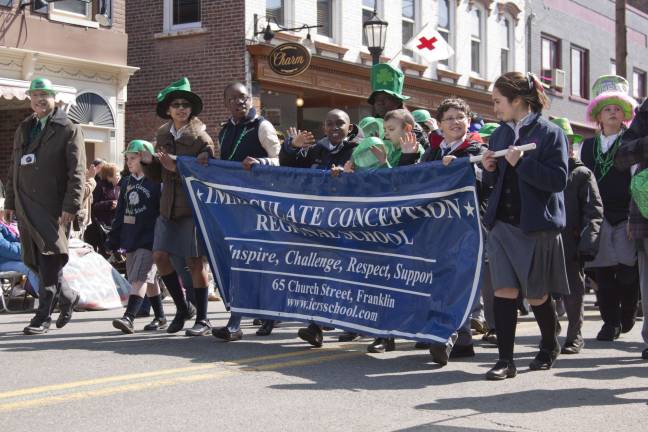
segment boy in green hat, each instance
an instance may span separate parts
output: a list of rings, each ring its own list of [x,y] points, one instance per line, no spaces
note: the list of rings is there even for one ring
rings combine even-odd
[[[33,113],[20,124],[14,138],[14,143],[6,190],[5,217],[10,222],[15,211],[19,223],[23,261],[31,269],[39,273],[40,282],[38,311],[24,330],[24,334],[44,334],[49,330],[55,299],[59,298],[60,314],[56,322],[58,328],[65,326],[71,319],[74,307],[79,301],[79,294],[60,282],[61,272],[68,260],[68,236],[71,223],[81,207],[85,177],[85,144],[82,129],[68,118],[64,110],[56,107],[55,91],[50,80],[43,78],[35,78],[27,91]]]
[[[372,116],[379,118],[383,118],[387,112],[404,108],[404,102],[410,98],[402,94],[404,82],[404,75],[402,71],[389,64],[381,63],[373,66],[371,70],[371,78],[372,92],[368,99],[368,103],[372,106]],[[413,131],[419,144],[426,150],[429,144],[427,133],[416,123]]]
[[[127,274],[131,289],[127,307],[123,317],[112,321],[113,326],[125,333],[130,334],[134,332],[134,319],[142,304],[144,295],[147,295],[154,311],[155,317],[151,323],[144,327],[144,330],[166,329],[167,324],[162,305],[159,287],[154,283],[153,258],[152,250],[154,238],[155,222],[159,215],[160,203],[160,184],[145,177],[141,163],[141,153],[146,152],[153,155],[154,149],[152,144],[143,140],[135,140],[130,142],[125,152],[126,164],[130,174],[122,182],[116,214],[105,245],[108,250],[125,250]]]
[[[584,316],[584,307],[583,303],[585,278],[584,269],[584,263],[593,260],[598,251],[600,226],[603,220],[603,206],[594,174],[579,160],[575,147],[583,141],[583,137],[574,133],[568,118],[556,118],[551,121],[561,127],[568,139],[569,150],[567,187],[564,192],[566,219],[566,225],[562,232],[566,268],[570,294],[561,296],[563,301],[568,320],[568,326],[566,338],[561,350],[561,354],[578,354],[585,344],[581,332]]]

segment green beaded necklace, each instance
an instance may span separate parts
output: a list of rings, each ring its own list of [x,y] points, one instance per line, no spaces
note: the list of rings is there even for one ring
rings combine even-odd
[[[594,148],[595,166],[595,172],[600,174],[596,179],[600,182],[607,175],[614,164],[614,158],[623,134],[623,130],[622,129],[610,148],[606,153],[602,153],[601,134],[596,135]]]

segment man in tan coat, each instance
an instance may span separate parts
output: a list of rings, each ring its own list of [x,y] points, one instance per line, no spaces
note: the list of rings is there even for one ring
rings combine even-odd
[[[14,144],[6,191],[5,216],[10,221],[15,211],[21,237],[23,262],[40,275],[39,305],[35,316],[24,330],[24,334],[42,334],[47,332],[51,323],[51,313],[58,296],[61,313],[56,323],[58,329],[69,323],[74,306],[79,302],[79,294],[60,284],[61,271],[68,260],[68,235],[71,223],[80,209],[85,178],[85,150],[84,138],[80,127],[69,120],[64,110],[56,107],[54,90],[50,80],[37,78],[32,81],[27,93],[30,97],[33,113],[20,124],[14,136]]]

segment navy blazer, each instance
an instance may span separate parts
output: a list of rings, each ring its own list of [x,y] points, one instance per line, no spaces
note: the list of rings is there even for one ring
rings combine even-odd
[[[498,204],[502,193],[505,169],[515,169],[517,174],[521,200],[520,229],[526,233],[551,230],[560,230],[565,227],[566,218],[563,192],[567,185],[568,167],[567,138],[561,128],[542,117],[539,113],[534,113],[530,123],[521,128],[518,142],[514,144],[515,136],[514,131],[507,123],[501,123],[501,127],[497,128],[489,140],[489,149],[495,151],[506,149],[511,145],[521,145],[536,142],[537,148],[532,151],[526,152],[514,168],[510,166],[504,157],[498,159],[496,172],[483,171],[483,183],[494,187],[489,199],[488,207],[482,221],[489,230],[495,225]]]

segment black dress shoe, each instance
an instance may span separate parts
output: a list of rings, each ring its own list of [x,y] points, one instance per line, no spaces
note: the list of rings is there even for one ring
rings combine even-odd
[[[419,349],[423,350],[424,349],[426,350],[431,348],[432,346],[432,344],[431,343],[423,342],[416,342],[414,346],[415,349]]]
[[[208,334],[211,330],[211,326],[209,320],[201,320],[196,322],[191,329],[187,329],[185,333],[186,336],[204,336]]]
[[[192,304],[188,303],[188,307],[186,312],[184,313],[178,311],[175,316],[171,323],[167,329],[167,333],[173,334],[181,331],[184,327],[186,321],[194,317],[196,312],[195,308]]]
[[[51,320],[46,320],[42,321],[34,317],[30,322],[30,324],[24,328],[23,333],[26,335],[39,335],[47,333],[49,329],[51,324]]]
[[[648,348],[647,348],[642,351],[642,359],[647,360],[648,360]]]
[[[133,322],[129,317],[125,316],[124,317],[117,319],[113,320],[112,323],[113,327],[121,331],[126,334],[133,334],[134,332],[134,326]]]
[[[377,338],[368,346],[367,351],[371,353],[383,353],[387,351],[395,351],[395,338]]]
[[[75,300],[70,304],[65,307],[61,307],[61,310],[58,318],[56,322],[56,327],[60,329],[69,323],[72,317],[75,308],[78,304],[80,300],[80,296],[78,293]]]
[[[240,329],[234,332],[230,332],[230,330],[226,327],[222,327],[220,328],[212,328],[212,335],[217,338],[228,342],[241,340],[243,337],[243,333]]]
[[[323,339],[322,330],[318,325],[314,324],[310,324],[307,328],[300,328],[298,331],[298,337],[303,340],[307,342],[311,345],[315,347],[321,347],[323,343]]]
[[[486,374],[486,380],[502,380],[515,377],[517,373],[517,370],[513,361],[503,360],[499,360]]]
[[[482,336],[482,341],[497,346],[498,344],[497,335],[495,330],[491,328],[486,334]]]
[[[621,331],[620,327],[615,327],[611,325],[604,324],[599,332],[597,336],[597,340],[602,341],[613,341],[619,338]]]
[[[561,350],[561,354],[576,354],[580,353],[580,352],[584,346],[584,340],[581,338],[573,340],[567,341],[566,341]]]
[[[556,346],[553,350],[541,349],[536,356],[529,365],[529,370],[546,370],[550,369],[554,363],[560,352],[560,348]]]
[[[338,341],[341,342],[351,342],[360,339],[361,337],[358,333],[345,331],[338,336]]]
[[[146,331],[154,331],[166,329],[168,324],[167,323],[167,319],[164,317],[160,318],[155,318],[148,324],[144,326],[143,330]]]
[[[636,320],[634,312],[632,316],[623,317],[621,321],[621,333],[627,333],[631,331],[635,324]]]
[[[432,357],[433,362],[443,366],[447,365],[449,357],[448,358],[447,346],[444,344],[432,344],[429,350]]]
[[[261,327],[256,331],[256,335],[259,336],[269,336],[272,332],[274,328],[274,321],[272,320],[263,320]]]
[[[452,349],[450,354],[450,358],[457,358],[474,357],[475,353],[474,348],[472,344],[468,345],[454,345]]]

